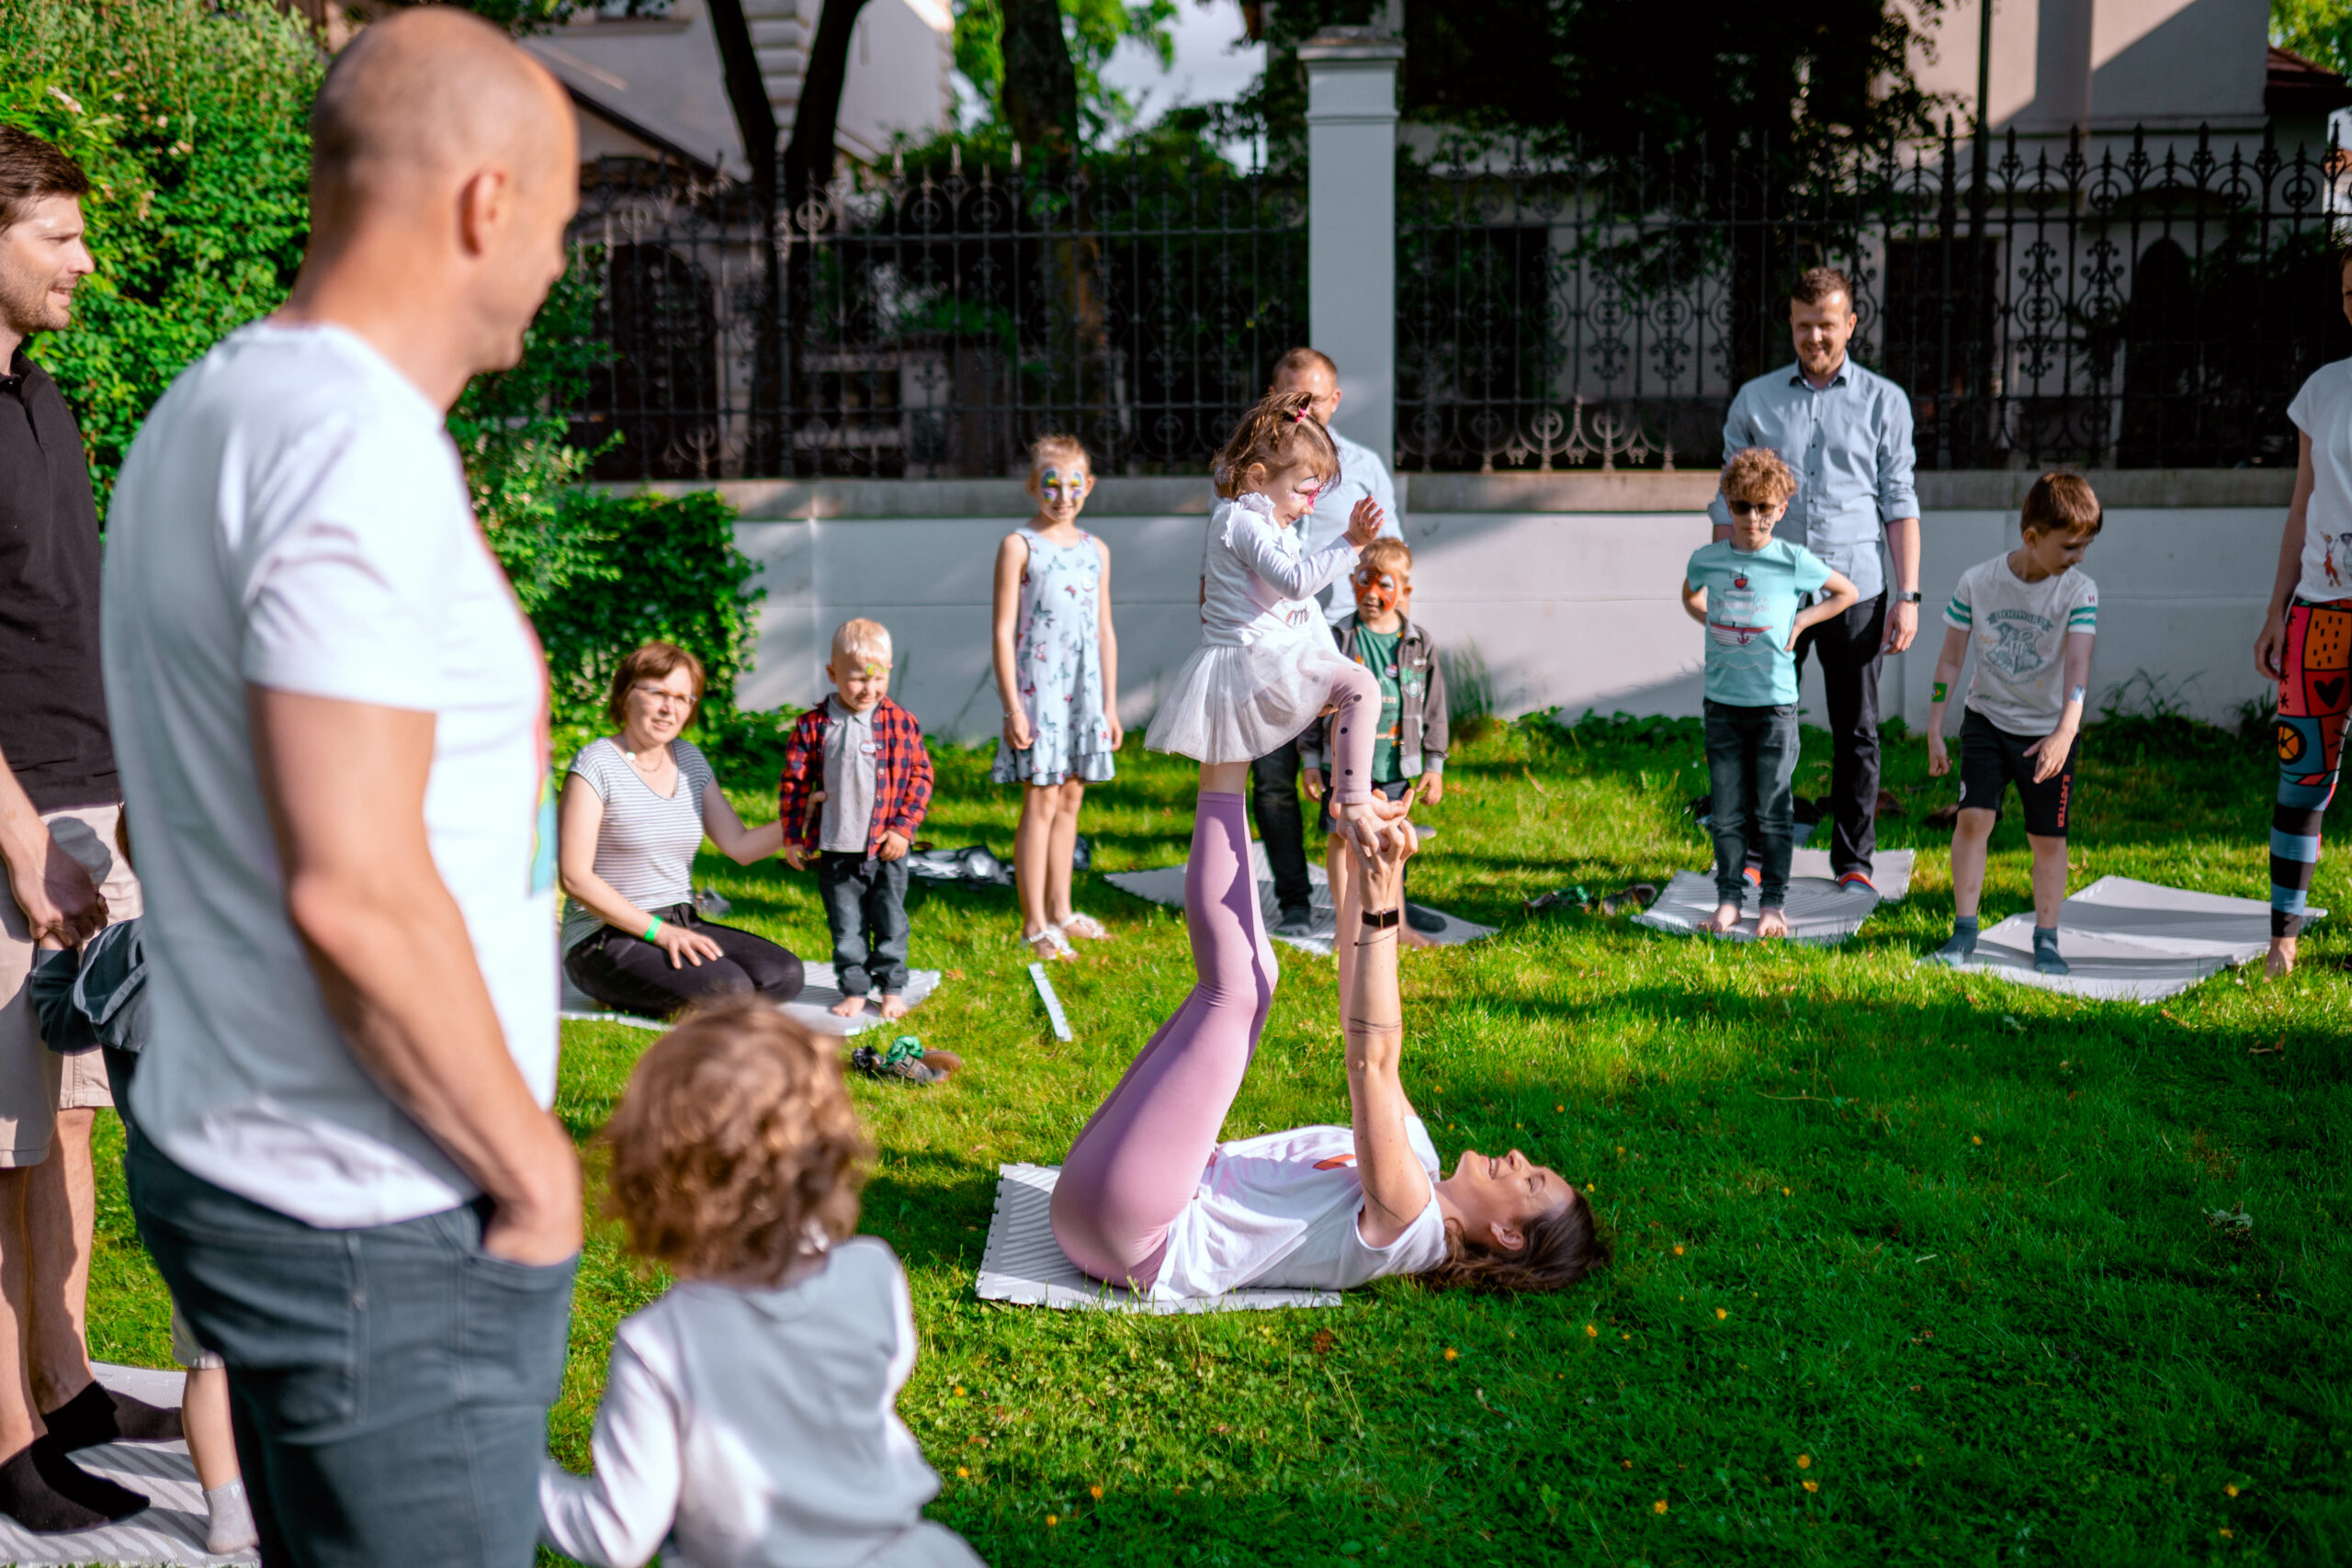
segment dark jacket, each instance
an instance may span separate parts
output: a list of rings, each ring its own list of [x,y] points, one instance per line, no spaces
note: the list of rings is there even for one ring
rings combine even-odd
[[[1425,772],[1442,776],[1449,738],[1446,686],[1434,646],[1416,625],[1406,617],[1399,631],[1397,678],[1401,694],[1396,745],[1401,776],[1410,779]],[[1303,768],[1320,772],[1329,750],[1327,720],[1312,726],[1301,742]],[[1357,647],[1358,616],[1351,614],[1334,625],[1332,632],[1342,652],[1362,664]]]

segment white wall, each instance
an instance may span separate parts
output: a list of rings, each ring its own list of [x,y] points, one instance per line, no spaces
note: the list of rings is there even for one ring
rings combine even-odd
[[[2217,128],[2259,127],[2263,119],[2269,8],[2267,0],[1996,0],[1988,108],[1995,130],[2064,131],[2082,87],[2050,79],[2061,67],[2086,62],[2062,44],[2087,44],[2091,129],[2114,131],[2143,124],[2152,130],[2211,124]],[[1927,19],[1933,48],[1914,51],[1914,80],[1930,94],[1947,95],[1963,130],[1973,118],[1982,0],[1951,0]],[[2087,40],[2073,36],[2086,22]]]
[[[1414,612],[1446,647],[1476,647],[1492,672],[1498,708],[1692,715],[1699,705],[1702,636],[1678,604],[1682,564],[1708,533],[1698,505],[1713,485],[1710,474],[1405,478],[1400,480],[1407,536],[1416,552]],[[931,731],[969,740],[995,734],[999,721],[989,652],[990,567],[997,544],[1022,514],[1010,482],[942,483],[923,490],[911,482],[831,486],[736,485],[741,547],[763,564],[766,590],[755,665],[741,689],[746,706],[811,703],[825,691],[820,671],[831,628],[854,615],[889,626],[899,649],[899,694]],[[2198,475],[2093,474],[2109,502],[2105,530],[2084,565],[2102,589],[2091,707],[2145,671],[2193,714],[2224,723],[2262,689],[2250,658],[2283,521],[2285,474],[2241,471]],[[1194,646],[1206,487],[1193,481],[1108,479],[1084,521],[1113,549],[1113,607],[1121,651],[1123,715],[1132,728],[1149,716],[1159,682]],[[2016,543],[2016,502],[2031,475],[1923,475],[1923,630],[1913,651],[1890,661],[1883,686],[1886,711],[1923,724],[1941,628],[1939,610],[1962,570]],[[1806,682],[1811,723],[1824,718],[1816,676]],[[855,510],[925,514],[852,517]]]

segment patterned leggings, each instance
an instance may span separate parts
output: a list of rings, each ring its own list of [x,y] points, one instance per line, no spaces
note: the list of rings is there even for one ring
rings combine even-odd
[[[2335,790],[2347,716],[2352,714],[2352,599],[2312,603],[2299,598],[2290,603],[2276,730],[2279,773],[2271,839],[2272,936],[2299,937],[2320,851],[2322,818]]]

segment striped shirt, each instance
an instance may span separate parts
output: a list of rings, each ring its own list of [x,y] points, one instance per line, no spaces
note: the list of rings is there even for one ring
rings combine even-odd
[[[2096,634],[2098,593],[2094,581],[2076,569],[2030,583],[2018,578],[2006,554],[1966,570],[1944,613],[1947,626],[1973,634],[1974,670],[1965,704],[2004,732],[2040,738],[2054,729],[2065,705],[2064,650],[2068,633]]]
[[[705,787],[716,781],[709,764],[696,747],[680,739],[669,744],[679,779],[673,795],[666,798],[655,793],[614,739],[605,737],[581,749],[569,772],[585,781],[605,804],[592,869],[624,897],[643,909],[656,910],[692,901],[692,862],[705,837],[701,803]],[[565,953],[594,933],[604,922],[577,899],[568,899],[560,944]]]

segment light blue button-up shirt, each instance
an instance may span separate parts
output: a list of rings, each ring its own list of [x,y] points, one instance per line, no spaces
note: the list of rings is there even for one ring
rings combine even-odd
[[[1340,478],[1319,493],[1310,516],[1300,524],[1302,550],[1308,553],[1339,541],[1345,535],[1351,513],[1360,501],[1369,498],[1385,512],[1381,536],[1401,538],[1401,519],[1395,499],[1392,480],[1385,462],[1371,449],[1333,430],[1330,434],[1340,460]],[[1319,592],[1328,621],[1334,625],[1355,612],[1352,583],[1344,577]]]
[[[1815,390],[1796,364],[1749,381],[1737,393],[1725,418],[1724,461],[1743,448],[1764,446],[1777,451],[1797,477],[1798,491],[1775,534],[1806,547],[1852,581],[1862,601],[1872,599],[1885,585],[1881,543],[1887,524],[1919,515],[1914,479],[1913,417],[1907,394],[1898,385],[1847,359],[1828,387]],[[1715,524],[1728,527],[1731,518],[1720,493],[1709,506]]]

